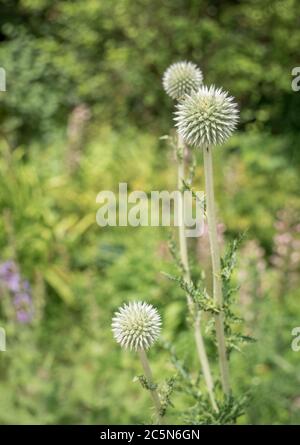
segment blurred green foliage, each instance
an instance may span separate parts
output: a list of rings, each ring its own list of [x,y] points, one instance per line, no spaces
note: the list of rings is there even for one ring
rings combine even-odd
[[[10,117],[8,125],[21,131],[23,142],[26,133],[30,137],[51,132],[64,124],[69,110],[76,104],[85,102],[91,106],[96,120],[109,120],[113,126],[124,125],[131,121],[136,125],[167,130],[171,121],[169,101],[161,89],[160,80],[163,72],[169,64],[181,59],[192,60],[202,68],[205,82],[223,86],[237,98],[240,105],[242,126],[246,128],[268,129],[275,133],[289,132],[299,134],[298,116],[300,111],[299,100],[291,89],[291,70],[297,64],[300,39],[298,2],[294,0],[265,0],[262,8],[261,0],[249,0],[245,2],[209,0],[175,0],[167,2],[156,0],[119,0],[114,2],[91,0],[62,1],[44,0],[1,0],[0,36],[2,43],[0,49],[0,61],[7,71],[8,94],[4,97],[5,109],[4,114]]]
[[[22,147],[10,152],[5,142],[1,144],[1,183],[0,204],[4,217],[1,221],[0,240],[3,259],[14,258],[32,284],[35,316],[31,325],[20,325],[2,311],[1,324],[7,331],[8,342],[7,351],[0,356],[1,398],[1,423],[111,423],[144,422],[151,413],[149,398],[132,379],[141,372],[138,361],[133,354],[122,352],[112,339],[110,322],[113,311],[126,300],[145,299],[158,307],[163,316],[163,338],[175,345],[176,351],[190,366],[197,363],[193,353],[193,341],[186,325],[184,295],[162,275],[161,271],[174,273],[167,245],[167,230],[156,228],[99,228],[95,222],[97,192],[108,184],[113,189],[118,181],[129,178],[130,187],[149,191],[153,185],[171,187],[175,167],[163,151],[159,153],[155,138],[135,132],[135,141],[131,140],[132,132],[116,133],[106,129],[99,131],[95,142],[87,146],[83,161],[75,177],[65,172],[64,147],[56,145],[43,150],[34,145],[26,156]],[[254,344],[246,347],[243,354],[233,353],[233,379],[236,390],[242,393],[254,388],[249,410],[241,422],[264,423],[299,422],[298,391],[299,362],[297,353],[291,351],[291,329],[299,324],[300,314],[296,302],[299,297],[298,284],[283,295],[278,295],[276,280],[287,279],[284,272],[268,265],[265,279],[271,288],[260,297],[257,293],[257,285],[254,280],[250,306],[256,318],[245,330],[259,340]],[[263,192],[252,177],[256,171],[248,157],[249,138],[243,136],[235,138],[245,155],[238,160],[235,154],[226,157],[226,169],[240,170],[236,176],[226,176],[223,168],[226,151],[216,153],[220,211],[228,228],[227,235],[230,239],[246,227],[250,229],[249,237],[255,237],[272,252],[275,209],[283,204],[281,196],[290,196],[299,205],[289,182],[284,183],[275,172],[282,156],[273,149],[274,168],[267,164],[258,167],[257,174],[266,183],[281,191],[269,200],[270,189],[266,185]],[[175,370],[168,361],[168,353],[158,345],[150,354],[156,378],[160,380],[175,375]],[[256,210],[253,193],[265,200],[265,218]],[[183,409],[188,403],[185,395],[175,395],[175,409]],[[255,137],[255,146],[260,147],[265,143],[265,137]],[[257,270],[255,263],[243,269],[248,275]],[[177,423],[178,418],[171,408],[168,420]],[[210,358],[215,356],[214,345],[208,341]],[[200,166],[197,170],[198,184],[203,181]],[[193,271],[199,273],[195,253]],[[250,308],[238,305],[241,315]],[[163,165],[157,167],[156,156],[160,156]],[[224,185],[230,188],[231,195],[224,194]],[[130,146],[125,159],[122,147]],[[241,184],[249,184],[241,192]],[[247,258],[247,252],[239,257]]]
[[[256,338],[257,342],[232,355],[233,384],[237,394],[244,394],[250,389],[251,401],[240,423],[300,423],[299,354],[291,350],[291,330],[300,323],[299,265],[296,260],[292,277],[290,267],[280,267],[273,262],[274,255],[282,255],[283,262],[296,257],[293,249],[284,253],[278,244],[277,212],[286,208],[300,217],[299,128],[300,95],[291,90],[291,68],[297,65],[300,40],[298,4],[295,0],[235,1],[174,0],[169,2],[142,0],[95,1],[0,0],[0,63],[7,71],[7,93],[0,93],[0,234],[1,262],[12,258],[31,285],[35,314],[32,324],[17,324],[9,306],[9,295],[0,295],[0,325],[7,331],[7,351],[0,354],[0,423],[139,423],[148,421],[151,414],[149,395],[132,379],[142,371],[134,354],[123,352],[113,341],[110,329],[111,316],[118,306],[127,300],[144,299],[157,306],[163,317],[163,338],[174,345],[177,353],[191,369],[196,362],[193,351],[193,341],[186,325],[184,294],[160,272],[174,272],[167,244],[168,230],[159,228],[100,228],[95,223],[97,193],[102,190],[118,191],[118,182],[127,182],[129,190],[173,190],[176,186],[174,159],[161,135],[170,132],[172,104],[162,91],[161,76],[167,66],[177,60],[188,59],[200,65],[206,82],[227,88],[238,100],[241,110],[240,130],[223,149],[215,151],[218,209],[219,220],[226,225],[226,242],[248,229],[247,240],[238,257],[238,271],[234,279],[241,289],[237,297],[237,309],[246,320],[246,333]],[[69,141],[65,134],[72,110],[84,102],[93,112],[76,170],[72,172],[68,163]],[[156,380],[163,380],[176,374],[167,350],[160,343],[149,353]],[[171,423],[178,423],[178,412],[189,406],[190,400],[186,394],[176,393],[166,419]],[[193,258],[193,274],[198,275],[199,249],[205,251],[205,240],[189,240]],[[195,188],[203,190],[202,157],[198,153]],[[215,359],[215,349],[207,334],[208,351],[211,359]],[[287,228],[285,233],[298,239],[300,234]]]

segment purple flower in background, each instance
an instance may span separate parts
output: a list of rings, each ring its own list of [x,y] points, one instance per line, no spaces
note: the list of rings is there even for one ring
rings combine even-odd
[[[18,322],[24,324],[28,323],[32,321],[33,315],[33,310],[32,299],[30,295],[28,293],[22,292],[23,293],[16,294],[13,300],[13,304],[15,308],[16,312],[16,317]]]
[[[17,292],[20,290],[21,282],[21,278],[16,265],[15,262],[11,261],[6,261],[0,265],[0,280],[2,285],[12,292]]]
[[[29,282],[21,277],[17,264],[14,261],[11,260],[0,263],[0,289],[6,289],[10,294],[12,298],[12,303],[16,313],[16,320],[20,323],[25,324],[31,322],[33,318],[34,313],[33,308],[33,303],[31,295],[31,291]]]

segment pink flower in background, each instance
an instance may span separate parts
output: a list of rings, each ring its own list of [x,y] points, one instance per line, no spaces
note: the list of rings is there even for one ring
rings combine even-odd
[[[240,300],[245,310],[244,316],[247,321],[252,321],[255,317],[251,304],[258,298],[262,298],[268,289],[268,282],[266,273],[267,267],[265,256],[265,252],[259,244],[257,240],[253,239],[246,242],[240,252],[239,257],[239,267],[237,273],[237,278],[239,286],[239,290]]]
[[[273,241],[274,248],[273,249],[273,253],[271,257],[271,263],[278,271],[281,277],[280,280],[280,289],[282,293],[297,284],[299,280],[300,262],[300,231],[299,216],[293,211],[285,209],[278,212],[276,224],[274,224],[276,231]]]

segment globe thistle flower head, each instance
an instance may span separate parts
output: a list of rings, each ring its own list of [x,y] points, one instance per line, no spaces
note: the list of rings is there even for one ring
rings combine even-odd
[[[212,85],[211,87],[203,86],[197,91],[192,93],[182,102],[177,105],[177,110],[175,113],[175,121],[179,132],[187,144],[198,147],[223,144],[229,137],[235,129],[238,121],[238,107],[233,98],[225,91]]]
[[[166,92],[172,99],[179,100],[183,98],[186,94],[190,94],[191,92],[196,90],[202,85],[203,77],[201,70],[193,63],[183,61],[185,62],[178,62],[171,65],[165,72],[163,76],[163,86]]]
[[[139,301],[137,302],[131,302],[122,306],[115,314],[112,321],[112,330],[116,341],[123,347],[130,350],[147,349],[156,341],[160,333],[161,325],[161,319],[157,310],[152,305]]]

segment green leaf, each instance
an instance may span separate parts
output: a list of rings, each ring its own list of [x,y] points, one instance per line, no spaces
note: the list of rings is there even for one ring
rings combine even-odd
[[[62,270],[55,266],[51,267],[53,268],[48,269],[44,272],[44,276],[45,280],[56,292],[59,297],[68,305],[73,305],[75,301],[73,292],[71,288],[67,282],[68,280],[68,275],[62,271]]]

